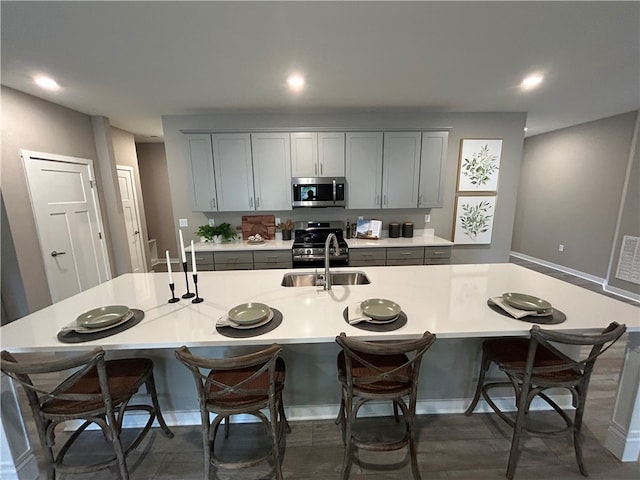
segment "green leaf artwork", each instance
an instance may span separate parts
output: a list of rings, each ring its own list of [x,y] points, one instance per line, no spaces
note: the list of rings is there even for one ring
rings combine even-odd
[[[476,205],[464,204],[466,203],[461,204],[462,214],[459,215],[460,225],[463,232],[472,239],[475,240],[479,234],[487,232],[491,226],[490,222],[493,215],[489,214],[491,209],[491,205],[489,201],[482,201]]]
[[[498,170],[497,156],[491,153],[489,149],[489,145],[486,144],[481,147],[479,151],[473,153],[470,158],[464,158],[461,172],[469,181],[473,186],[483,186],[490,180],[492,175]]]

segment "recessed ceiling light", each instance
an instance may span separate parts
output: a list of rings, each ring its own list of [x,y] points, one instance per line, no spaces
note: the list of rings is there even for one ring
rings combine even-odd
[[[526,89],[534,88],[535,87],[539,85],[542,81],[544,77],[541,75],[536,74],[527,77],[522,81],[521,86],[522,87]]]
[[[303,89],[305,84],[305,80],[303,76],[299,74],[292,74],[287,78],[287,82],[291,90],[295,91],[299,91]]]
[[[54,91],[60,89],[59,84],[53,79],[46,76],[41,75],[34,77],[34,80],[37,85],[44,89]]]

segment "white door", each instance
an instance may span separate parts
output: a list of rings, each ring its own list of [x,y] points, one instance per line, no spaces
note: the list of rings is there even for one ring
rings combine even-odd
[[[133,168],[129,166],[123,166],[117,165],[117,172],[124,217],[132,268],[132,273],[141,273],[146,271],[145,262],[144,248],[140,225],[141,225],[137,200],[135,193]]]
[[[21,153],[26,174],[31,202],[51,296],[54,303],[108,280],[111,275],[106,248],[104,244],[102,223],[96,190],[92,160],[47,154],[23,150]]]

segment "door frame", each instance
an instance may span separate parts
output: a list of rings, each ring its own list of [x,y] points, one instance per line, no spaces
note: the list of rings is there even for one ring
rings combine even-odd
[[[132,166],[116,164],[116,173],[118,177],[118,170],[127,171],[130,177],[133,199],[140,243],[141,261],[141,273],[147,272],[147,253],[143,239],[142,220],[141,222],[140,210],[138,202],[138,198],[136,189],[135,174],[134,168]]]
[[[25,174],[25,180],[27,188],[39,245],[41,254],[43,258],[43,264],[49,288],[49,292],[53,301],[53,292],[51,287],[49,273],[47,270],[45,256],[46,252],[43,249],[41,226],[38,221],[29,180],[29,172],[28,163],[31,159],[73,164],[86,165],[88,168],[89,179],[92,185],[91,192],[94,208],[99,230],[102,236],[100,246],[105,275],[105,281],[110,280],[112,276],[109,253],[106,244],[105,230],[101,212],[100,202],[97,193],[97,184],[95,176],[94,163],[91,159],[53,154],[23,149],[21,149],[20,154],[22,161]]]

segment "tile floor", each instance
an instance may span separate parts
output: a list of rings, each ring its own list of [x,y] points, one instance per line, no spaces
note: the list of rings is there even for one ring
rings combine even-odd
[[[469,417],[460,414],[420,415],[417,421],[419,462],[423,479],[504,479],[510,443],[510,430],[492,414],[474,414]],[[603,446],[612,409],[626,338],[618,344],[599,360],[592,378],[585,416],[583,448],[590,479],[640,479],[639,462],[621,463]],[[131,480],[187,480],[203,478],[201,433],[199,427],[172,427],[175,437],[167,440],[156,427],[129,458]],[[284,478],[299,480],[331,480],[340,478],[343,450],[339,427],[331,420],[291,422],[292,433],[285,436],[282,467]],[[561,479],[582,478],[575,460],[570,438],[552,439],[526,436],[515,478],[519,480]],[[405,450],[388,453],[360,452],[360,465],[354,464],[350,478],[354,480],[400,480],[412,478]],[[232,426],[229,439],[215,447],[227,459],[259,453],[270,447],[258,424],[237,424]],[[88,432],[89,437],[71,455],[80,459],[110,451],[109,446],[99,432]],[[264,462],[251,469],[242,471],[222,470],[217,478],[251,480],[272,478],[272,472]],[[120,478],[116,469],[109,469],[94,474],[59,476],[64,479],[110,480]],[[388,417],[367,421],[364,429],[375,423],[375,431],[392,432],[393,422]],[[41,458],[33,422],[29,421],[30,436],[37,456]],[[562,274],[562,278],[599,291],[597,286],[584,285],[584,281]],[[533,412],[542,420],[549,418],[549,412]],[[536,270],[539,266],[526,265]],[[24,417],[30,419],[30,412]]]

